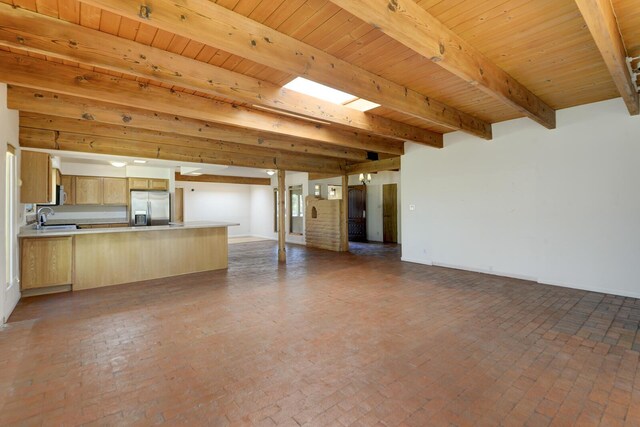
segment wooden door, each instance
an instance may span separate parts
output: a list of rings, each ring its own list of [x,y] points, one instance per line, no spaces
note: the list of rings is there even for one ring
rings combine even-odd
[[[383,241],[386,243],[397,243],[398,239],[397,219],[397,184],[385,184],[383,187]]]
[[[75,180],[73,176],[65,175],[61,177],[61,184],[64,188],[64,192],[66,195],[65,205],[75,205]]]
[[[174,222],[184,222],[184,192],[183,188],[175,188],[175,199],[174,203],[175,209],[175,217]]]
[[[124,178],[103,178],[103,204],[108,205],[127,205],[128,201],[127,180]]]
[[[367,241],[366,228],[366,186],[362,185],[350,186],[348,189],[348,233],[350,241]]]
[[[103,201],[102,189],[103,191],[102,178],[95,177],[75,176],[75,191],[76,205],[101,205]]]

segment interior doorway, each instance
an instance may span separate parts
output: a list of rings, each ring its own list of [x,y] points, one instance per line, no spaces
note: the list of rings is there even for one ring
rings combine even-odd
[[[302,185],[297,185],[295,186],[289,186],[289,193],[290,218],[289,230],[290,234],[297,234],[302,235],[304,230],[303,221],[303,212],[304,206]]]
[[[383,243],[398,243],[398,217],[397,213],[398,209],[397,202],[397,184],[383,184]]]
[[[348,233],[349,241],[362,242],[367,241],[366,214],[366,185],[348,186]]]

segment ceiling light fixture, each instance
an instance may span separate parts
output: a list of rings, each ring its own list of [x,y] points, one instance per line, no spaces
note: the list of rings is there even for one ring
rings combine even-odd
[[[199,176],[203,174],[202,173],[196,172],[192,172],[187,175],[195,176]]]
[[[267,175],[272,176],[276,173],[276,171],[271,169],[267,169],[269,170],[266,170]]]
[[[141,164],[145,164],[148,162],[145,160],[136,159],[135,161],[134,159],[134,163]]]
[[[367,173],[365,178],[365,174],[364,173],[360,173],[359,176],[359,180],[363,185],[370,184],[372,178],[370,173]]]
[[[126,163],[124,162],[116,161],[112,161],[109,163],[113,166],[118,168],[126,166]]]

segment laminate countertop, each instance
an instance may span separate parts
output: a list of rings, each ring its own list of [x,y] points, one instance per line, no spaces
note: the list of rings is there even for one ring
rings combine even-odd
[[[168,225],[150,226],[127,227],[107,228],[96,228],[68,230],[39,230],[27,227],[22,229],[18,236],[20,238],[54,237],[61,236],[69,236],[89,234],[101,234],[122,233],[177,230],[184,229],[213,228],[219,228],[223,227],[236,226],[241,225],[238,223],[216,222],[199,221],[195,222],[173,223]]]

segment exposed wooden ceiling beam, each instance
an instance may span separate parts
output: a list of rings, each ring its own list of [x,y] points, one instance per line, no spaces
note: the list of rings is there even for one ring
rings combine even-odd
[[[347,166],[347,175],[353,175],[363,173],[370,173],[383,171],[396,170],[400,169],[401,165],[401,160],[399,156],[392,158],[362,163],[352,164]]]
[[[203,174],[204,175],[195,176],[183,175],[179,173],[175,173],[175,182],[194,182],[217,183],[232,184],[255,185],[264,185],[271,186],[271,179],[269,178],[243,177],[235,176],[213,175]]]
[[[257,104],[333,123],[342,127],[355,128],[364,132],[402,140],[407,140],[442,148],[442,135],[427,130],[324,101],[281,88],[273,84],[156,48],[26,10],[0,3],[0,45],[19,49],[99,67],[209,94],[251,104]]]
[[[228,151],[222,151],[213,146],[193,146],[187,143],[182,145],[130,140],[50,130],[20,127],[19,141],[21,147],[115,155],[154,159],[158,159],[222,165],[251,167],[265,169],[282,169],[309,172],[323,172],[330,171],[337,174],[343,173],[346,168],[344,161],[335,159],[289,155],[258,156]]]
[[[384,151],[386,146],[400,144],[402,142],[369,135],[337,129],[246,108],[206,98],[95,72],[23,55],[0,51],[0,81],[34,89],[52,91],[93,100],[107,102],[219,123],[263,132],[267,132],[341,146],[373,151]]]
[[[248,156],[259,156],[268,157],[279,156],[285,158],[295,156],[294,153],[263,147],[258,147],[215,139],[188,136],[167,132],[161,132],[106,124],[83,120],[62,118],[54,116],[20,112],[20,127],[42,129],[78,134],[97,136],[123,140],[129,140],[197,148],[241,154]],[[318,156],[306,156],[305,159],[321,161],[325,159]]]
[[[378,29],[409,48],[471,84],[491,96],[498,99],[549,129],[554,129],[556,125],[555,110],[548,105],[480,52],[444,25],[437,19],[412,0],[330,0],[335,4]]]
[[[635,115],[640,114],[639,96],[626,63],[627,52],[618,26],[617,19],[610,0],[576,0],[577,5],[591,33],[618,90],[624,101],[630,114]]]
[[[186,118],[92,101],[86,101],[79,98],[12,86],[8,90],[8,107],[21,111],[21,120],[39,120],[39,124],[31,127],[45,128],[55,125],[48,123],[56,118],[83,121],[86,129],[92,129],[92,134],[104,131],[104,125],[110,125],[119,129],[122,134],[133,134],[138,129],[182,135],[188,137],[204,138],[246,145],[248,150],[269,148],[274,150],[299,154],[341,158],[352,161],[367,161],[367,151],[310,142],[288,138],[272,137],[268,135]],[[124,123],[122,117],[126,117]]]
[[[412,115],[452,129],[461,130],[487,139],[491,139],[491,125],[481,120],[403,86],[383,78],[232,11],[207,0],[192,0],[188,4],[174,0],[145,0],[144,4],[150,12],[147,17],[140,17],[140,3],[127,0],[85,0],[83,2],[126,17],[203,43],[295,75],[299,75],[350,93],[404,113]]]

